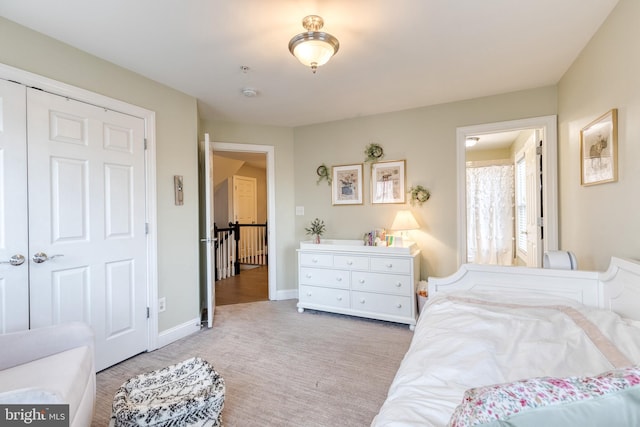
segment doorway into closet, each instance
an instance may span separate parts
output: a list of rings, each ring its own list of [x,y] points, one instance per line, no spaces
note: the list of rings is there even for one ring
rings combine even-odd
[[[100,370],[156,346],[157,325],[149,319],[147,299],[155,286],[152,270],[156,259],[149,255],[153,239],[146,228],[156,201],[147,190],[154,183],[147,180],[148,168],[155,163],[145,149],[145,138],[153,120],[151,112],[5,66],[0,66],[0,290],[0,329],[5,332],[36,328],[72,321],[87,322],[95,332],[96,370]]]

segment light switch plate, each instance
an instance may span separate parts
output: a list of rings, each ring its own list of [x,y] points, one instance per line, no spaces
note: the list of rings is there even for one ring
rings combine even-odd
[[[296,206],[296,216],[303,216],[304,214],[304,206]]]

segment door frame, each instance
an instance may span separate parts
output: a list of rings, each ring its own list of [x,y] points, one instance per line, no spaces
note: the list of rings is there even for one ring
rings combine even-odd
[[[213,142],[213,151],[244,152],[259,153],[266,154],[266,163],[267,167],[266,171],[267,181],[267,209],[268,267],[268,296],[269,300],[277,300],[276,275],[276,270],[274,266],[277,265],[276,255],[276,230],[275,177],[275,149],[273,146],[252,144]]]
[[[517,130],[523,130],[535,128],[544,129],[545,141],[542,148],[543,164],[543,175],[542,179],[543,189],[542,199],[543,207],[544,229],[543,252],[558,249],[558,192],[557,115],[545,116],[523,119],[460,127],[456,128],[456,153],[458,210],[457,214],[458,242],[458,266],[466,262],[467,251],[466,210],[466,158],[465,141],[467,136],[495,133]]]
[[[0,78],[13,81],[27,86],[40,89],[54,94],[140,118],[144,120],[146,147],[145,153],[146,221],[148,225],[147,242],[147,306],[152,314],[147,323],[147,351],[158,349],[158,324],[157,309],[158,290],[157,273],[157,210],[156,187],[156,137],[155,112],[83,89],[23,70],[0,63]]]

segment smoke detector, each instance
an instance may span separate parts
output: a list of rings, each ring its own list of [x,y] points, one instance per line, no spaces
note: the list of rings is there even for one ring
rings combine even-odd
[[[258,94],[256,89],[252,88],[243,88],[242,90],[242,94],[246,97],[254,97]]]

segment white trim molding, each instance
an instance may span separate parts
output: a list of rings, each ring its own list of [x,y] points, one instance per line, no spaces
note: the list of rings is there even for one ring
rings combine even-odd
[[[176,326],[163,331],[158,334],[158,344],[157,348],[161,348],[178,340],[186,337],[194,333],[198,332],[201,328],[201,322],[199,318],[195,318]]]

